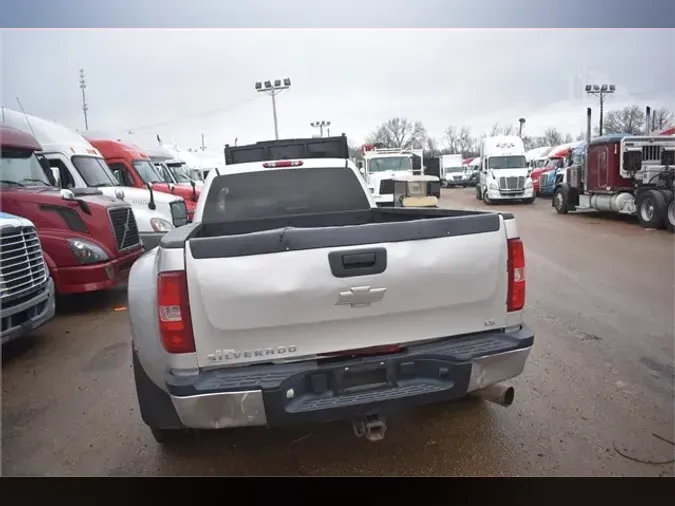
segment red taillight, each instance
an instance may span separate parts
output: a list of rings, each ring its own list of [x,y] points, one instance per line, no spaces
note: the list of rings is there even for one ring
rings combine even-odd
[[[526,287],[525,286],[525,261],[523,244],[521,240],[517,238],[508,240],[508,280],[507,303],[507,311],[509,312],[522,310],[524,308]]]
[[[263,167],[268,168],[276,168],[295,167],[304,165],[302,160],[295,161],[291,161],[287,160],[287,161],[268,162],[262,163]]]
[[[188,299],[186,275],[184,271],[162,272],[158,277],[157,286],[157,299],[159,326],[162,345],[167,352],[173,354],[190,353],[195,352],[195,345],[192,327],[189,303]]]

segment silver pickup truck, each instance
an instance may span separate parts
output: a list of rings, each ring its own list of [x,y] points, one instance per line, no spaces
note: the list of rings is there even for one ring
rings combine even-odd
[[[196,430],[342,420],[352,421],[355,433],[372,441],[383,438],[387,412],[473,395],[508,406],[513,400],[514,388],[500,383],[523,372],[535,335],[522,321],[525,293],[524,253],[513,216],[491,212],[412,208],[377,208],[353,162],[342,159],[302,159],[235,164],[222,174],[215,170],[207,177],[192,224],[167,232],[158,247],[141,257],[132,268],[127,289],[131,325],[134,374],[141,416],[159,443],[178,442]]]

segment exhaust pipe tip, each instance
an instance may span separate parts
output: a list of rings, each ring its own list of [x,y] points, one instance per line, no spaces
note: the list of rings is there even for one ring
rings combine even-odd
[[[515,389],[511,386],[509,386],[505,391],[504,393],[502,405],[506,407],[511,406],[514,400],[515,394]]]
[[[471,395],[478,397],[505,407],[511,406],[514,400],[515,394],[515,390],[512,386],[499,384],[494,384],[472,393]]]

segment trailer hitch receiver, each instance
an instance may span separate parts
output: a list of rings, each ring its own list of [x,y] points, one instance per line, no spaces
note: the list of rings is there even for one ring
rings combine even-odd
[[[371,442],[375,442],[384,439],[387,426],[385,418],[378,414],[374,414],[358,419],[353,422],[353,426],[354,434],[358,437],[364,437]]]

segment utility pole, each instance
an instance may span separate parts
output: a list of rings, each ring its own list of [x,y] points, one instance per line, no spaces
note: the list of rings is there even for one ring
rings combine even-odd
[[[599,127],[599,136],[603,136],[604,101],[606,96],[615,92],[615,84],[604,84],[600,85],[590,84],[586,84],[585,89],[586,93],[590,95],[594,95],[599,97],[600,104]]]
[[[84,116],[85,130],[88,130],[88,118],[87,114],[88,108],[86,100],[86,95],[85,91],[86,89],[86,85],[84,73],[84,69],[80,69],[80,87],[82,94],[82,108]]]
[[[321,121],[310,122],[311,127],[320,129],[320,137],[324,137],[324,127],[326,127],[328,131],[328,137],[330,134],[330,121],[321,120]]]
[[[256,91],[265,93],[271,96],[272,100],[275,138],[278,141],[278,123],[276,107],[276,95],[282,91],[290,88],[291,84],[291,80],[288,78],[284,78],[283,81],[278,79],[272,83],[271,81],[257,82],[255,84]]]
[[[206,150],[205,141],[205,137],[203,133],[201,135],[201,150],[204,151]]]

